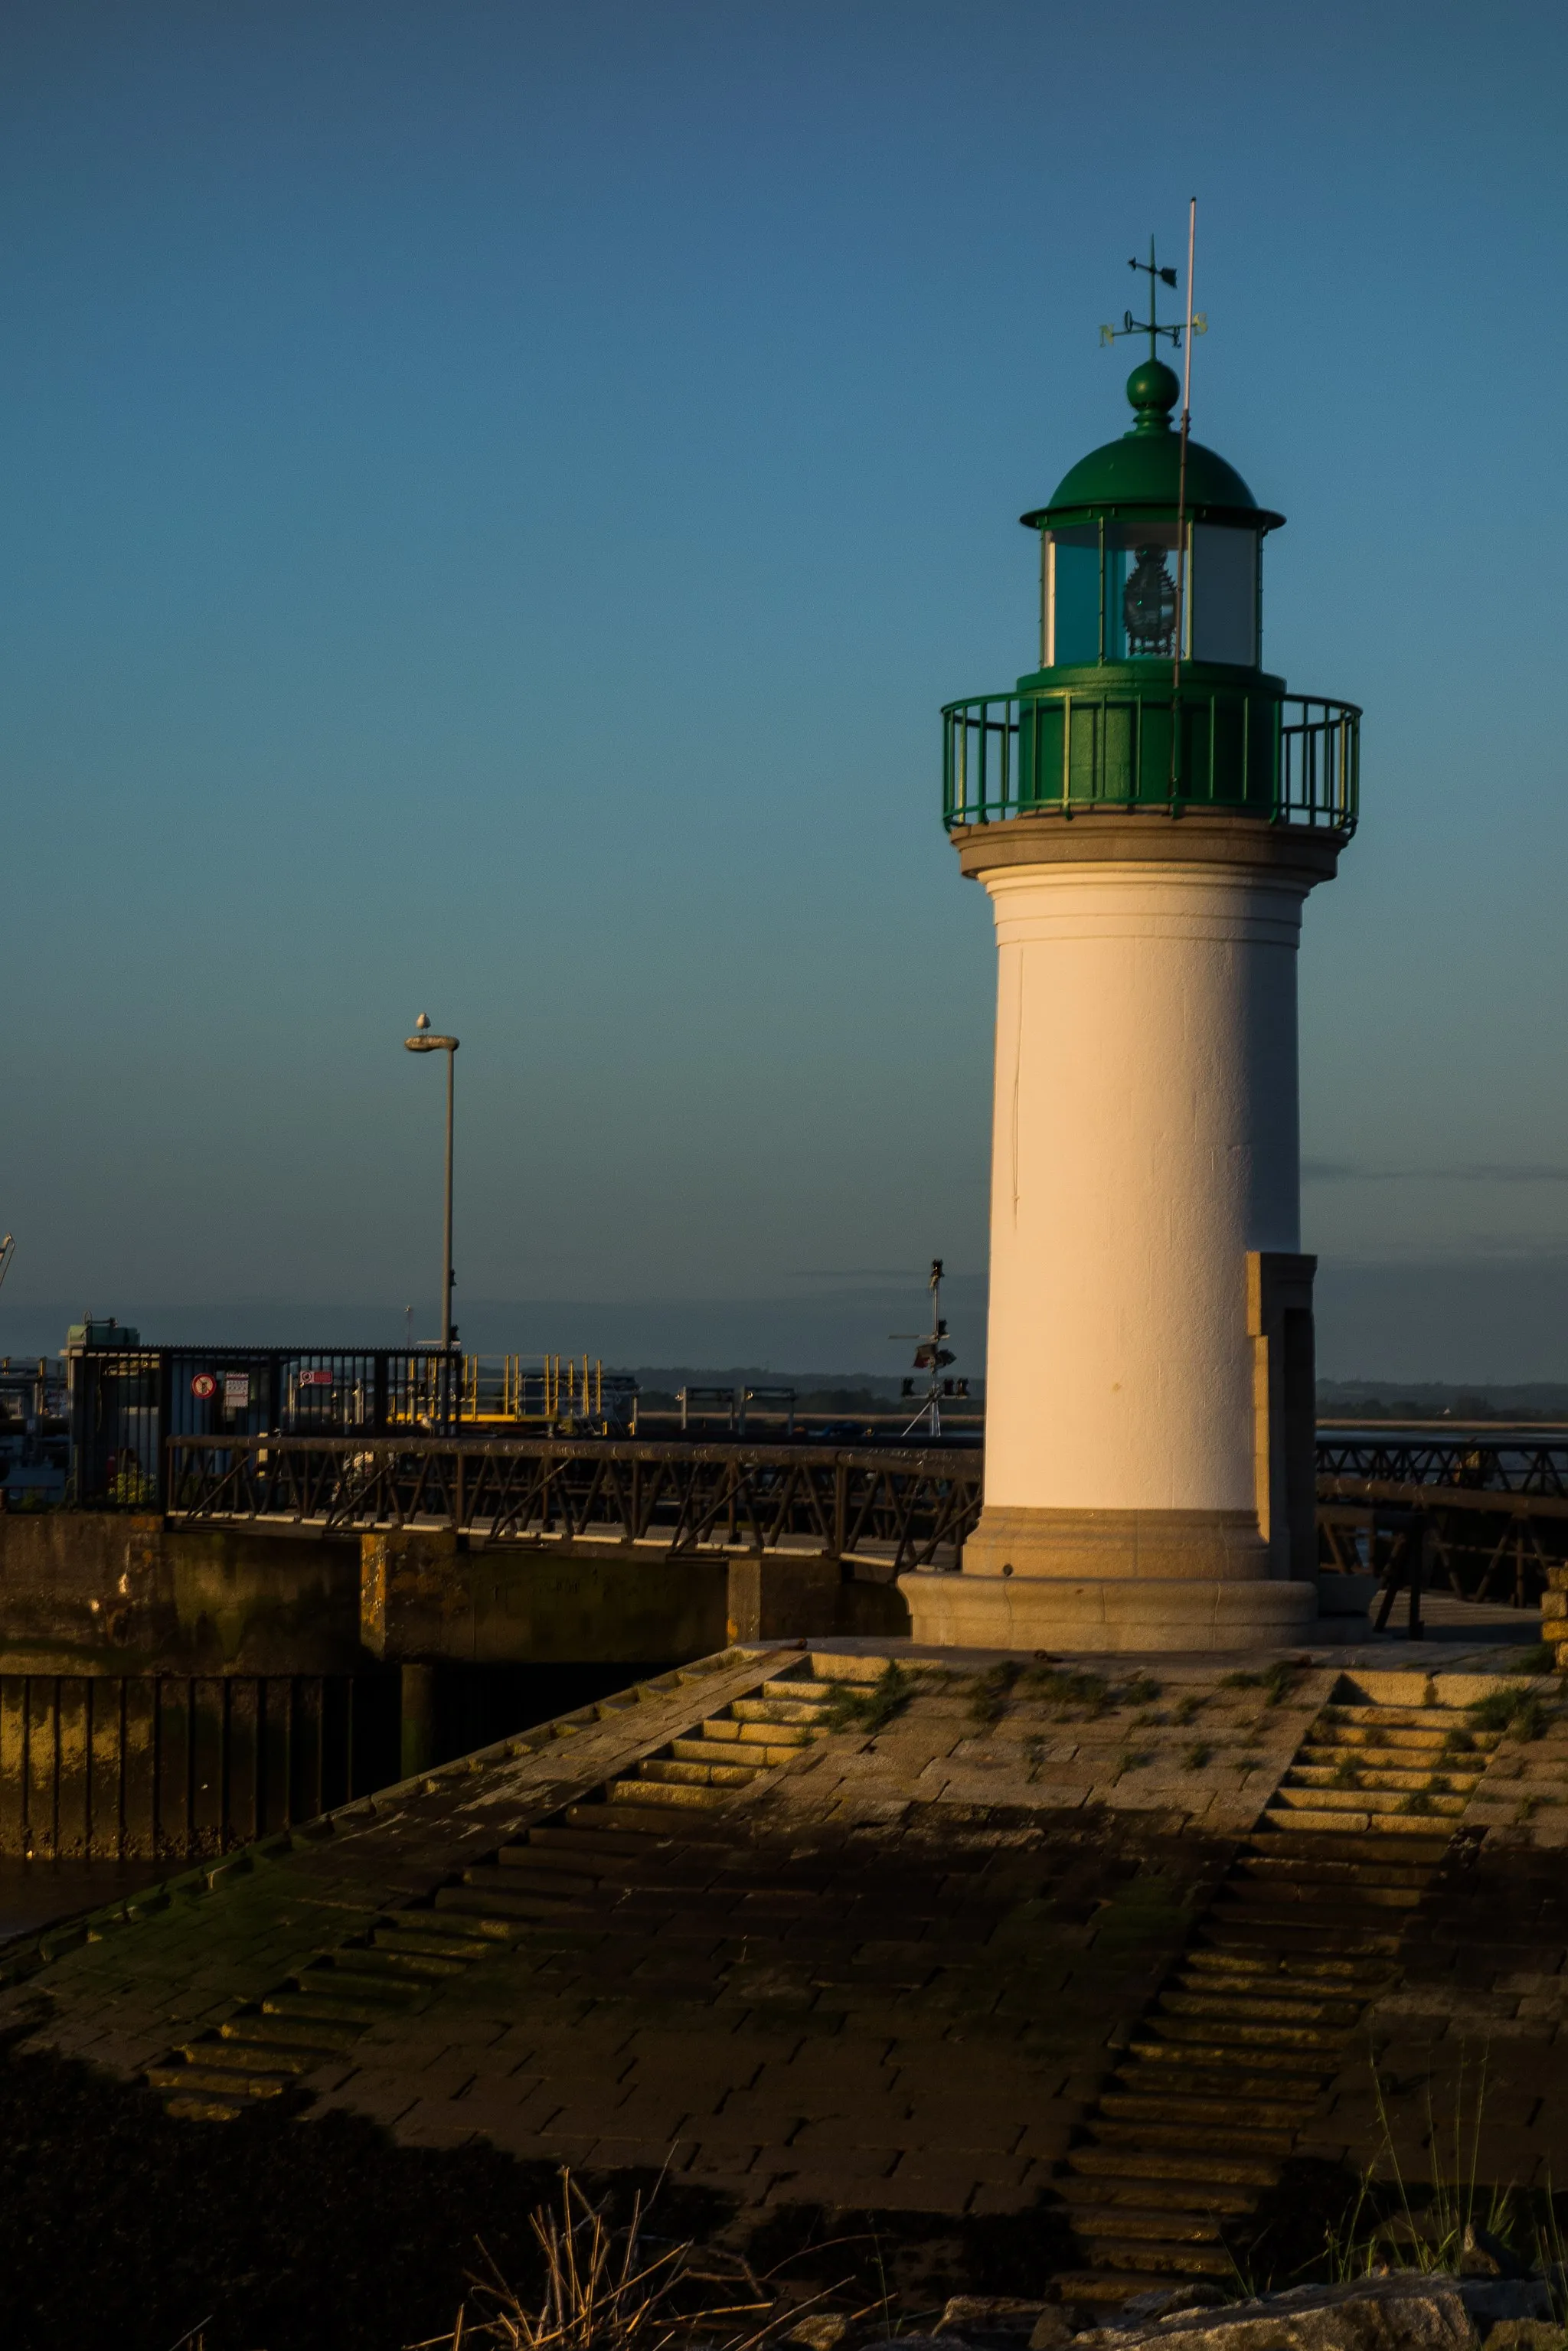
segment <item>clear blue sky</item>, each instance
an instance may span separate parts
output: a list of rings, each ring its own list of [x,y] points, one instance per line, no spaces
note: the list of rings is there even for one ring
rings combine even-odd
[[[1308,1240],[1334,1270],[1538,1268],[1544,1281],[1568,1263],[1568,1112],[1563,1081],[1564,796],[1564,13],[1553,5],[1077,7],[1009,0],[643,0],[10,3],[0,33],[0,730],[5,817],[4,1203],[19,1248],[5,1306],[242,1300],[434,1309],[440,1071],[399,1049],[417,1010],[461,1034],[458,1270],[465,1300],[778,1300],[920,1267],[933,1250],[983,1273],[993,954],[984,898],[959,877],[938,825],[938,705],[1009,681],[1030,657],[1033,543],[1015,517],[1120,421],[1126,352],[1095,346],[1133,290],[1125,256],[1200,200],[1196,425],[1291,522],[1270,545],[1266,653],[1294,686],[1363,701],[1365,823],[1339,883],[1311,904],[1302,967]]]

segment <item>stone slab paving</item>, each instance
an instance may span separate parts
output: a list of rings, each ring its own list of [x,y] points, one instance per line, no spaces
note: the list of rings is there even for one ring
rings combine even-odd
[[[343,2105],[427,2147],[483,2137],[515,2153],[600,2167],[665,2162],[754,2203],[785,2199],[975,2212],[1030,2203],[1098,2086],[1106,2042],[1130,2030],[1240,1834],[1277,1781],[1333,1672],[1310,1667],[1279,1705],[1252,1673],[1235,1687],[1211,1665],[1150,1677],[1114,1667],[1118,1700],[982,1684],[968,1662],[921,1677],[922,1694],[881,1731],[827,1734],[679,1837],[652,1838],[586,1919],[548,1923],[366,2035],[303,2084],[316,2114]],[[104,1925],[0,1996],[0,2026],[36,2016],[35,2042],[132,2074],[160,2062],[175,2038],[231,2018],[309,1958],[434,1886],[778,1668],[779,1656],[760,1652],[593,1710],[561,1734],[472,1772],[443,1772],[337,1818],[329,1835],[195,1876],[158,1910]],[[881,1659],[795,1653],[797,1670],[865,1681]]]
[[[469,1857],[494,1850],[518,1823],[550,1810],[661,1745],[703,1705],[722,1703],[756,1685],[768,1653],[733,1651],[667,1676],[346,1807],[306,1829],[282,1834],[170,1879],[106,1910],[7,1946],[0,1960],[0,2032],[47,2012],[39,2043],[134,2074],[167,2051],[172,2029],[222,2022],[317,1952],[348,1943],[381,1913],[420,1900]]]
[[[1302,1734],[1348,1665],[1386,1671],[1388,1650],[1302,1652],[1271,1685],[1257,1660],[942,1658],[898,1646],[919,1693],[883,1729],[831,1730],[679,1833],[645,1836],[582,1912],[539,1922],[303,2079],[302,2121],[340,2108],[377,2120],[405,2144],[442,2148],[481,2139],[520,2156],[600,2168],[664,2164],[756,2207],[801,2203],[977,2215],[1026,2209],[1046,2183],[1242,1837],[1281,1782]],[[32,2043],[133,2075],[160,2062],[177,2035],[231,2018],[309,1959],[444,1884],[781,1670],[864,1685],[880,1670],[888,1645],[730,1652],[335,1815],[324,1834],[274,1841],[15,1956],[0,2027],[32,2026]],[[1482,1991],[1554,2043],[1562,1898],[1556,1792],[1565,1735],[1556,1729],[1527,1750],[1504,1742],[1479,1789],[1453,1864],[1427,1905],[1402,1998],[1425,1980],[1450,2001]],[[1325,2099],[1312,2153],[1367,2152],[1364,2069],[1348,2068]],[[1504,1955],[1476,1982],[1490,1882],[1512,1889]],[[1392,2009],[1377,2023],[1395,2074],[1425,2032]],[[1496,2126],[1543,2136],[1544,2093],[1528,2116],[1511,2091]],[[1441,1671],[1483,1663],[1451,1653]]]

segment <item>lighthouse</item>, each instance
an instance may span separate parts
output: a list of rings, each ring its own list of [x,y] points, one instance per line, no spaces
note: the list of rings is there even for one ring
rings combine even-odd
[[[1301,1254],[1296,956],[1304,901],[1334,871],[1356,823],[1359,710],[1344,702],[1295,695],[1262,663],[1263,555],[1281,522],[1224,458],[1190,438],[1180,379],[1157,350],[1185,330],[1158,324],[1152,256],[1149,320],[1127,323],[1150,347],[1126,381],[1127,429],[1071,467],[1047,504],[1020,517],[1040,546],[1040,655],[1013,691],[955,702],[945,710],[945,819],[963,872],[988,893],[998,945],[984,1503],[957,1572],[904,1576],[915,1639],[984,1647],[1227,1651],[1299,1641],[1315,1623],[1313,1259]]]

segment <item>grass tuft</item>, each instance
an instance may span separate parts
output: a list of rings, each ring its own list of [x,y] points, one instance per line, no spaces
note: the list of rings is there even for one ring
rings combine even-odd
[[[892,1659],[869,1691],[843,1682],[835,1683],[823,1706],[817,1727],[829,1732],[854,1729],[873,1734],[882,1729],[907,1707],[917,1689],[917,1677]]]
[[[1533,1676],[1553,1672],[1556,1667],[1556,1645],[1542,1640],[1521,1651],[1504,1669],[1511,1675]]]
[[[1374,2092],[1383,2147],[1359,2176],[1355,2191],[1338,2221],[1326,2227],[1322,2252],[1281,2276],[1270,2273],[1249,2280],[1253,2295],[1307,2282],[1351,2284],[1396,2270],[1429,2274],[1525,2276],[1531,2271],[1547,2283],[1557,2325],[1563,2321],[1565,2243],[1549,2177],[1542,2188],[1525,2191],[1482,2182],[1479,2166],[1487,2089],[1485,2055],[1469,2082],[1462,2053],[1450,2117],[1438,2119],[1428,2082],[1425,2131],[1419,2140],[1430,2167],[1427,2181],[1408,2181],[1404,2175],[1382,2079],[1373,2068]]]
[[[1279,1660],[1269,1668],[1262,1680],[1266,1695],[1266,1704],[1270,1707],[1278,1707],[1291,1694],[1301,1667],[1291,1660]]]
[[[1218,1687],[1234,1689],[1260,1689],[1265,1692],[1265,1704],[1270,1707],[1276,1707],[1291,1695],[1303,1667],[1295,1660],[1281,1659],[1262,1672],[1239,1670],[1224,1675]]]
[[[1548,1717],[1538,1695],[1521,1689],[1494,1691],[1469,1707],[1469,1719],[1478,1730],[1484,1732],[1511,1733],[1515,1739],[1531,1742],[1542,1737],[1548,1725]]]
[[[971,1726],[981,1730],[994,1728],[1007,1714],[1012,1691],[1023,1670],[1015,1661],[1001,1661],[974,1677],[971,1684],[967,1713]]]
[[[1093,1672],[1059,1668],[1034,1668],[1024,1677],[1024,1687],[1054,1711],[1062,1714],[1075,1711],[1094,1719],[1109,1711],[1115,1701],[1109,1685],[1103,1677]]]

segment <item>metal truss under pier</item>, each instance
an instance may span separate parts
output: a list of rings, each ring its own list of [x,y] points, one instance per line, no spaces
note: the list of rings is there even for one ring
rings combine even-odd
[[[371,1437],[353,1430],[332,1436],[175,1436],[166,1442],[168,1518],[173,1523],[289,1525],[343,1534],[402,1529],[448,1530],[476,1543],[520,1544],[549,1539],[658,1545],[673,1557],[709,1551],[802,1551],[907,1568],[955,1564],[980,1511],[984,1455],[979,1446],[846,1447],[569,1437]],[[1322,1564],[1330,1571],[1383,1567],[1390,1527],[1414,1510],[1429,1520],[1446,1575],[1465,1598],[1504,1596],[1529,1606],[1568,1549],[1568,1441],[1521,1433],[1493,1437],[1392,1434],[1320,1437],[1316,1465]]]
[[[1383,1568],[1390,1528],[1415,1512],[1431,1535],[1436,1564],[1455,1593],[1470,1601],[1508,1600],[1520,1608],[1537,1601],[1552,1570],[1568,1558],[1568,1439],[1524,1431],[1494,1435],[1361,1432],[1318,1437],[1317,1496],[1321,1551],[1325,1566]]]
[[[1321,1493],[1325,1480],[1355,1479],[1402,1486],[1568,1499],[1568,1438],[1543,1438],[1528,1432],[1483,1437],[1469,1434],[1433,1436],[1391,1432],[1387,1437],[1359,1432],[1350,1436],[1320,1435],[1317,1440],[1317,1467]]]
[[[439,1527],[486,1542],[517,1542],[546,1538],[658,1543],[675,1555],[712,1547],[759,1551],[800,1547],[843,1559],[866,1552],[904,1569],[952,1562],[979,1515],[984,1456],[978,1447],[828,1449],[821,1446],[765,1447],[567,1439],[373,1439],[351,1434],[340,1437],[171,1438],[168,1465],[169,1518],[175,1521],[287,1521],[328,1532]]]

